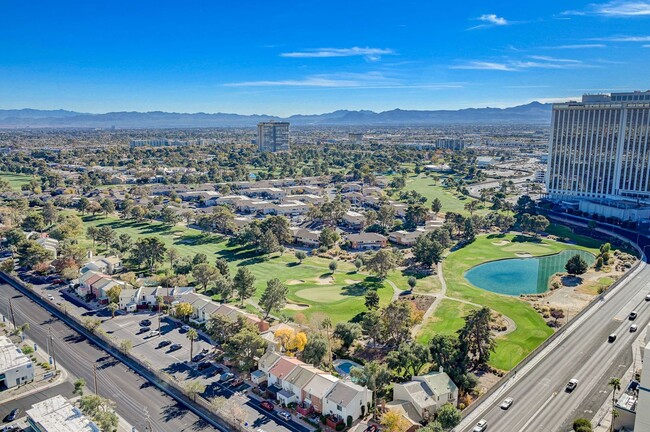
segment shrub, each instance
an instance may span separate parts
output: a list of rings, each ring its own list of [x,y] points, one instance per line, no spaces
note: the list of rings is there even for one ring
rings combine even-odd
[[[335,429],[336,429],[337,432],[343,431],[342,430],[346,427],[344,423],[343,424],[342,422],[337,424]]]
[[[351,427],[352,425],[353,420],[352,416],[348,415],[346,421],[348,427]]]
[[[583,418],[579,418],[575,420],[574,420],[572,429],[577,432],[580,431],[584,430],[591,431],[592,427],[591,422],[587,419]]]
[[[21,349],[23,353],[23,354],[28,355],[32,354],[34,351],[32,347],[28,345],[23,345]]]

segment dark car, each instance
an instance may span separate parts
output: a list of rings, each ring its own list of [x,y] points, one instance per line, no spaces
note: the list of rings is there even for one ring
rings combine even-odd
[[[149,319],[145,319],[139,322],[140,326],[145,327],[150,326],[152,324],[150,320]]]
[[[238,387],[242,385],[244,381],[240,378],[237,378],[230,382],[230,386],[234,388]]]
[[[632,311],[629,315],[629,320],[635,320],[637,318],[638,314],[636,311]]]
[[[192,362],[200,362],[205,356],[205,354],[204,353],[200,353],[192,357]]]
[[[369,425],[365,430],[364,432],[376,432],[378,431],[378,427],[377,426],[373,424],[374,425]]]
[[[173,344],[169,347],[169,351],[176,351],[181,349],[182,347],[182,345],[180,344]]]
[[[6,418],[7,422],[11,422],[17,419],[19,414],[20,414],[21,410],[17,408],[15,409],[14,409],[8,414]]]
[[[202,362],[197,365],[197,370],[202,371],[210,368],[213,365],[209,362]]]
[[[268,411],[273,411],[274,409],[274,404],[268,401],[264,401],[260,403],[260,406],[264,409]]]
[[[220,377],[224,370],[222,367],[216,367],[214,371],[213,376],[218,376]]]
[[[169,340],[163,340],[158,343],[158,347],[161,348],[166,346],[171,345],[172,342]]]
[[[149,332],[151,330],[150,327],[141,327],[138,332],[138,334]]]

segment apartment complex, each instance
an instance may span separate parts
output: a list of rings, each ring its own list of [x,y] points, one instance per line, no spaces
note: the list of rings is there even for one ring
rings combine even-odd
[[[289,122],[262,122],[258,124],[257,142],[260,152],[269,152],[288,151],[290,150],[289,139]]]
[[[615,93],[608,95],[584,95],[581,102],[571,102],[555,104],[553,109],[548,166],[546,181],[549,198],[564,201],[572,201],[584,212],[627,220],[637,220],[650,217],[650,151],[649,147],[650,113],[650,91],[645,92]]]
[[[449,138],[438,138],[436,141],[436,148],[440,149],[459,150],[463,150],[465,147],[465,143],[463,139]]]
[[[13,344],[9,338],[5,336],[0,336],[0,389],[5,388],[11,388],[34,381],[34,369],[33,364],[29,357],[22,352],[17,346]]]

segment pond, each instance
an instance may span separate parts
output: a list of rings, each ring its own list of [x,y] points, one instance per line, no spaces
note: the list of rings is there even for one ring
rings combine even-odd
[[[473,285],[486,290],[502,294],[517,296],[521,294],[535,294],[547,291],[550,278],[556,273],[566,271],[565,266],[570,257],[578,254],[591,266],[595,260],[594,255],[586,251],[574,250],[566,250],[556,254],[538,257],[499,260],[481,264],[470,269],[464,274],[465,279]]]

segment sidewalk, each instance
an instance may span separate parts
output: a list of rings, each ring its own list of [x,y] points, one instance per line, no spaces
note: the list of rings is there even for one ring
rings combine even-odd
[[[620,395],[634,377],[634,374],[637,369],[642,367],[642,355],[646,331],[640,331],[638,336],[632,344],[634,362],[620,379],[621,381],[621,390],[617,393]],[[612,412],[612,392],[609,392],[606,402],[601,406],[592,419],[593,429],[594,432],[609,432],[612,418],[611,416]]]
[[[23,385],[6,390],[0,393],[0,404],[4,404],[42,391],[60,384],[66,381],[68,377],[68,372],[57,364],[57,370],[51,369],[49,371],[39,366],[38,363],[49,363],[49,354],[45,351],[45,347],[37,346],[30,338],[25,337],[20,343],[16,344],[19,348],[26,345],[33,348],[36,345],[37,349],[29,355],[35,357],[35,368],[34,381]],[[0,314],[0,323],[4,319],[5,327],[0,332],[4,331],[8,336],[14,329],[10,320]],[[16,339],[15,335],[12,339]]]

